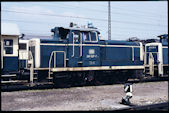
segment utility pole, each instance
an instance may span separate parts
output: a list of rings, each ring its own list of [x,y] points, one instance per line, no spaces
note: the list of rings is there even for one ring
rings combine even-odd
[[[111,10],[110,1],[108,1],[108,40],[111,40]]]

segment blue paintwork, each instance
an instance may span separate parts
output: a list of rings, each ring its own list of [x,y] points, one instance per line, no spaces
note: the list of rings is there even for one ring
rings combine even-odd
[[[157,37],[161,38],[160,39],[160,43],[161,42],[163,46],[168,46],[168,34],[164,34]]]
[[[83,58],[82,62],[83,60],[83,65],[81,65],[85,67],[92,66],[100,66],[101,64],[100,59],[101,61],[100,56],[100,47],[98,46],[83,46],[83,57],[81,58]],[[93,54],[89,54],[89,50],[92,49],[96,52]]]
[[[163,64],[168,64],[168,38],[168,34],[166,34],[158,36],[161,38],[160,41],[162,43],[163,47],[167,47],[167,48],[163,48]]]
[[[163,48],[163,64],[168,64],[168,48]]]
[[[40,55],[41,53],[40,58],[41,56],[40,60],[41,59],[40,67],[42,68],[46,68],[49,67],[49,62],[50,56],[53,51],[65,51],[65,47],[63,46],[57,46],[49,45],[51,46],[47,45],[41,45],[40,47],[41,51]],[[59,58],[62,63],[63,61],[64,60],[62,56],[64,55],[61,55],[57,54],[56,56],[58,61]],[[51,67],[52,66],[53,68],[54,64],[54,57],[53,55]],[[61,64],[59,63],[55,65],[59,65],[60,68]]]
[[[135,42],[117,41],[99,41],[98,39],[98,42],[84,42],[83,40],[83,44],[91,44],[91,46],[82,46],[82,56],[80,56],[80,45],[78,46],[74,46],[74,56],[72,56],[73,54],[73,46],[71,45],[67,46],[47,45],[41,45],[41,63],[40,67],[42,68],[46,68],[49,67],[49,59],[52,52],[53,51],[64,51],[66,52],[67,64],[66,66],[69,67],[80,67],[99,66],[118,66],[137,65],[143,65],[143,61],[140,61],[140,47],[134,48],[134,61],[132,61],[132,50],[131,46],[140,46],[140,44]],[[44,43],[51,44],[49,43],[60,44],[71,44],[73,43],[72,39],[73,41],[72,33],[69,33],[69,37],[68,41],[59,41],[55,39],[51,40],[52,39],[48,40],[41,39],[40,43]],[[64,65],[64,57],[62,53],[58,54],[56,54],[56,67],[63,67]],[[98,45],[105,45],[126,45],[130,47],[103,47]],[[54,65],[54,56],[52,59],[51,67],[55,66]],[[94,50],[94,54],[89,54],[89,51],[90,49]],[[75,44],[80,44],[80,42],[75,42]],[[96,46],[92,46],[93,44],[97,44]]]
[[[118,40],[120,41],[116,40],[101,40],[100,43],[102,45],[125,45],[130,46],[128,45],[133,46],[139,46],[141,45],[137,42],[133,42],[123,41]]]
[[[160,37],[160,42],[162,43],[163,47],[167,47],[167,48],[163,48],[163,64],[168,64],[168,38],[168,34],[166,34],[158,36]]]
[[[3,66],[2,73],[15,72],[19,71],[18,70],[18,57],[10,57],[4,56],[3,59]]]
[[[132,48],[130,47],[131,48],[127,47],[105,47],[101,49],[102,53],[101,52],[102,59],[102,66],[119,66],[134,65],[143,65],[143,61],[140,61],[140,48],[134,48],[134,61],[132,61]]]
[[[58,33],[58,29],[57,27],[53,29],[54,33],[54,35],[53,39],[40,39],[40,43],[50,44],[48,45],[41,45],[40,48],[40,60],[41,58],[40,64],[40,68],[48,68],[49,66],[49,61],[52,51],[65,51],[66,53],[66,59],[67,59],[66,63],[66,67],[82,67],[101,66],[116,66],[139,65],[143,65],[143,61],[140,61],[140,44],[137,42],[118,41],[116,40],[99,40],[99,36],[97,42],[86,42],[83,40],[82,44],[89,44],[86,46],[82,45],[82,56],[80,56],[80,50],[81,44],[80,46],[80,41],[74,42],[75,44],[79,44],[78,46],[74,46],[74,56],[72,56],[73,54],[73,46],[71,45],[67,46],[59,45],[49,45],[52,44],[73,44],[73,36],[72,32],[73,32],[77,35],[80,35],[80,31],[72,29],[70,29],[65,39],[61,39],[60,37],[62,37]],[[56,67],[64,67],[64,57],[63,53],[57,53],[56,56]],[[99,46],[101,45],[118,45],[127,46],[125,47],[109,47]],[[134,47],[134,61],[132,61],[132,46],[137,46],[139,47]],[[54,55],[51,62],[51,67],[54,67]],[[89,53],[89,51],[94,51],[94,53]],[[85,31],[81,31],[82,35]],[[99,33],[98,31],[95,32]]]
[[[26,60],[19,60],[19,68],[26,68]]]
[[[60,44],[65,44],[66,42],[66,40],[59,40],[61,41],[54,39],[42,39],[41,38],[40,43],[50,43],[48,44],[52,43],[50,44],[57,44],[55,43]]]

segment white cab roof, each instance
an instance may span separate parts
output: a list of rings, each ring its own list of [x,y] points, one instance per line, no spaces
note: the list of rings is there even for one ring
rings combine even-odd
[[[17,24],[11,23],[1,23],[1,35],[20,35],[20,32],[18,27]]]

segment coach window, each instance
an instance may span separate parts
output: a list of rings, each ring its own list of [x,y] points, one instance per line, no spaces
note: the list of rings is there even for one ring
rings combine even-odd
[[[5,39],[4,42],[4,46],[5,54],[13,54],[13,40],[11,39]]]
[[[19,46],[19,50],[26,50],[27,49],[26,44],[27,43],[20,43]]]
[[[89,42],[90,41],[89,37],[89,33],[88,32],[84,32],[83,34],[84,40],[85,42]]]

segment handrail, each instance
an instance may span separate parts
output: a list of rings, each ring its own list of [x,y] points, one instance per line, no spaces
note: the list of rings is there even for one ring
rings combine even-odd
[[[31,64],[30,69],[30,83],[32,84],[33,83],[34,71],[33,73],[34,69],[33,71],[34,65],[34,61],[33,63],[34,59],[33,61],[33,56],[31,51],[29,51],[29,57],[28,55],[29,59],[28,57],[29,60],[27,61],[31,61],[29,63]]]
[[[72,32],[73,36],[73,52],[72,57],[74,57],[74,32]]]
[[[81,46],[80,51],[80,58],[82,55],[82,33],[80,33],[81,38],[80,42],[81,40],[81,45],[80,48]]]
[[[52,57],[54,52],[52,52],[50,56],[49,65],[49,69],[48,76],[49,80],[51,78],[50,75],[50,68]]]
[[[132,47],[132,61],[134,61],[134,47]]]
[[[4,49],[3,44],[3,42],[1,38],[1,69],[3,69],[3,64],[4,66],[3,61],[4,51],[3,47]]]
[[[48,78],[51,79],[50,73],[51,67],[51,63],[53,55],[54,53],[54,68],[56,68],[56,53],[58,52],[62,53],[63,52],[64,54],[64,67],[66,67],[66,55],[65,51],[56,51],[52,51],[51,56],[50,54],[49,67]]]
[[[149,66],[150,76],[151,74],[154,78],[154,58],[152,53],[149,53]]]

